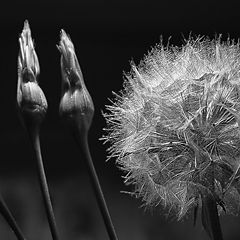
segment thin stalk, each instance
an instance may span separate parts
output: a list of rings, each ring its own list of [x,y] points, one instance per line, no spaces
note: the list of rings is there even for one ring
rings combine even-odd
[[[223,237],[219,218],[216,200],[214,196],[208,193],[202,195],[202,223],[207,233],[212,240],[223,240]],[[208,170],[208,179],[207,179],[210,184],[209,186],[212,193],[216,192],[215,191],[214,180],[214,176],[215,172],[213,163],[211,160]]]
[[[25,238],[23,234],[16,221],[12,215],[5,202],[1,195],[0,197],[0,212],[13,231],[16,236],[18,240],[25,240]]]
[[[93,189],[97,202],[99,208],[104,221],[105,226],[108,233],[109,237],[110,240],[117,240],[118,238],[108,209],[107,204],[105,200],[97,174],[93,163],[89,148],[88,142],[88,138],[87,133],[83,133],[83,132],[78,130],[73,132],[74,137],[77,143],[80,147],[82,151],[85,156],[85,162],[90,179]]]
[[[212,196],[204,196],[202,200],[202,221],[203,225],[209,236],[212,240],[223,240],[223,237],[220,223],[218,213],[216,202],[213,198]]]
[[[40,187],[46,212],[49,225],[53,240],[59,240],[59,235],[57,229],[54,213],[52,205],[50,196],[46,177],[43,163],[42,158],[40,144],[39,131],[38,127],[35,127],[30,133],[31,138],[37,162],[38,175]]]

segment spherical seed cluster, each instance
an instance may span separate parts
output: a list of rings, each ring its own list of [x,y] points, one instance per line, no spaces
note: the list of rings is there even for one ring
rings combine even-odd
[[[189,39],[183,47],[164,47],[162,43],[155,47],[137,66],[132,63],[131,72],[125,76],[124,90],[116,96],[111,105],[106,106],[107,111],[104,115],[107,122],[106,135],[102,138],[111,143],[109,150],[109,158],[116,157],[118,166],[126,173],[125,177],[126,183],[134,185],[134,195],[141,198],[146,206],[156,206],[160,204],[175,212],[180,220],[193,206],[201,206],[201,200],[205,194],[211,195],[218,205],[219,213],[222,209],[230,213],[237,213],[240,209],[240,130],[239,126],[240,116],[240,51],[239,44],[229,40],[224,42],[219,39],[212,40],[199,38],[197,40]]]

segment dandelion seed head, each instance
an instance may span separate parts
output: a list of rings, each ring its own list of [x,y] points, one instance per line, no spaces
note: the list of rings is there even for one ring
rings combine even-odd
[[[240,171],[240,133],[239,128],[240,106],[240,54],[239,43],[230,40],[222,41],[220,37],[214,40],[200,37],[196,39],[191,38],[181,47],[166,47],[161,43],[151,50],[138,65],[131,63],[131,71],[125,75],[124,88],[111,102],[104,114],[107,122],[106,134],[102,139],[110,143],[109,151],[109,158],[115,157],[118,165],[125,172],[125,183],[133,185],[134,196],[142,198],[145,206],[156,206],[161,205],[174,212],[179,219],[186,215],[193,207],[199,205],[203,196],[209,193],[216,201],[222,213],[221,202],[224,202],[226,211],[235,214],[240,211]]]

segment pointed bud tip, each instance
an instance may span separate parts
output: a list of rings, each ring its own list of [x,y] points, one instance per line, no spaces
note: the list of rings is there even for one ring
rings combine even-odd
[[[40,68],[38,60],[34,47],[34,42],[31,36],[31,31],[29,25],[28,20],[25,20],[23,29],[21,34],[20,35],[19,39],[20,49],[18,59],[19,70],[19,74],[21,74],[24,68],[27,68],[34,73],[35,77],[39,74],[40,70]]]
[[[23,29],[21,34],[20,37],[22,40],[22,42],[28,45],[28,44],[32,44],[29,42],[32,41],[31,35],[31,31],[30,26],[28,20],[25,20],[24,23]]]
[[[28,21],[27,18],[24,22],[24,28],[22,29],[26,30],[30,30],[30,26]]]
[[[60,34],[60,42],[58,47],[61,53],[67,54],[66,53],[67,51],[71,51],[74,52],[74,46],[69,35],[66,33],[64,29],[61,29]]]
[[[61,29],[60,32],[60,39],[65,38],[63,37],[67,37],[67,35],[64,29]]]
[[[75,53],[74,46],[70,38],[64,30],[62,29],[60,32],[60,41],[58,47],[57,45],[59,52],[60,50],[61,58],[61,64],[62,76],[63,82],[67,82],[67,84],[71,83],[75,85],[75,83],[80,83],[80,79],[82,75],[81,72],[79,64]]]

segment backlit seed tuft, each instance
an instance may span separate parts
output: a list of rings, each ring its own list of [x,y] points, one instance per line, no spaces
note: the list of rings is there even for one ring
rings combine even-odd
[[[210,196],[217,204],[219,213],[225,210],[229,213],[237,214],[240,210],[240,114],[240,45],[230,41],[223,42],[219,39],[211,41],[203,38],[195,40],[189,39],[183,47],[170,47],[166,48],[161,44],[155,47],[138,66],[132,65],[132,70],[125,78],[124,91],[117,95],[112,105],[107,106],[107,111],[104,115],[107,122],[107,134],[102,138],[111,143],[109,150],[109,158],[115,157],[119,166],[125,173],[125,183],[134,185],[134,195],[143,199],[145,206],[156,206],[160,204],[176,214],[178,218],[182,218],[193,207],[200,206],[203,198]]]

